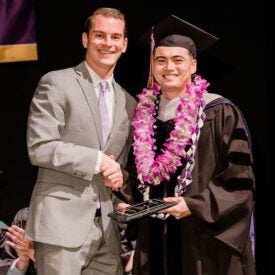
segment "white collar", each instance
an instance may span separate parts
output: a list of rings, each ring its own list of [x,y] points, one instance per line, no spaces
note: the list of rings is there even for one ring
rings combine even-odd
[[[102,80],[99,76],[99,75],[95,73],[93,69],[88,65],[86,61],[84,61],[84,63],[91,77],[92,81],[94,85],[94,87],[97,87]],[[110,87],[111,87],[113,78],[113,76],[112,76],[108,79],[104,81],[107,81],[109,86]]]
[[[175,117],[177,112],[177,108],[180,102],[180,98],[178,97],[175,98],[171,100],[167,99],[162,95],[161,94],[160,105],[159,103],[158,119],[164,122],[169,120]]]

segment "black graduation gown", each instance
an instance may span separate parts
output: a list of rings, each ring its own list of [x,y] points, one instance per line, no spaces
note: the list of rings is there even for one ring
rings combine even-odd
[[[206,119],[202,128],[195,156],[195,164],[192,174],[192,182],[188,187],[183,195],[192,214],[188,217],[177,220],[171,216],[166,221],[150,217],[141,220],[129,226],[129,236],[133,238],[133,228],[135,228],[137,239],[133,274],[140,275],[256,275],[255,265],[251,247],[251,240],[249,234],[250,223],[254,207],[254,185],[255,185],[252,150],[246,123],[239,109],[230,102],[224,99],[222,104],[220,98],[205,108]],[[171,177],[170,182],[164,182],[157,186],[151,187],[150,192],[151,197],[157,197],[174,196],[174,188],[177,183],[176,178],[179,172]],[[157,146],[160,149],[164,141],[168,136],[173,126],[173,120],[164,123],[158,120]],[[129,165],[128,170],[130,178],[132,193],[135,202],[142,200],[142,196],[137,190],[138,183],[136,179],[135,169],[133,165]]]

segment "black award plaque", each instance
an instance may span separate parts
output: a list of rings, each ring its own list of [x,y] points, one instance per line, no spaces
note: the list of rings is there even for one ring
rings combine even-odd
[[[126,223],[139,219],[143,218],[149,215],[155,214],[161,210],[168,208],[178,203],[174,202],[166,202],[161,199],[149,199],[149,200],[129,206],[123,209],[117,210],[113,212],[108,214],[108,216],[112,218],[114,220],[120,223]]]

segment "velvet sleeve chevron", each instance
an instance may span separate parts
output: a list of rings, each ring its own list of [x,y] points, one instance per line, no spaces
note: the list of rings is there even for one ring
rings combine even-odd
[[[253,155],[252,144],[249,130],[245,118],[239,108],[230,101],[224,98],[221,98],[209,104],[208,108],[214,107],[217,104],[223,103],[223,108],[222,117],[225,119],[220,121],[222,122],[221,128],[222,132],[216,131],[219,135],[218,137],[222,141],[221,145],[221,152],[227,152],[227,154],[221,153],[216,157],[220,164],[222,163],[227,166],[221,168],[223,172],[223,178],[227,187],[231,190],[238,190],[249,189],[254,193],[254,187],[255,187]]]
[[[254,198],[255,178],[254,174],[252,146],[249,131],[244,116],[237,106],[225,98],[219,98],[206,106],[205,113],[207,117],[203,126],[195,158],[196,163],[193,172],[193,181],[188,188],[184,196],[192,214],[189,223],[196,224],[198,229],[212,236],[219,244],[231,249],[237,253],[242,254],[245,248],[250,225],[250,221],[254,208]]]

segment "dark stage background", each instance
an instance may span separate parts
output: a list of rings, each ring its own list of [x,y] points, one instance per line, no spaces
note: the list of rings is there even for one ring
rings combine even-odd
[[[274,234],[270,224],[274,215],[271,194],[271,144],[270,133],[271,121],[270,117],[271,109],[271,61],[271,52],[272,46],[270,42],[271,34],[271,8],[262,1],[247,1],[210,3],[210,1],[187,1],[171,0],[163,4],[151,1],[124,1],[120,0],[106,1],[83,0],[77,1],[38,0],[37,5],[37,24],[39,61],[31,62],[0,63],[0,102],[1,142],[0,169],[5,173],[1,175],[0,194],[0,219],[9,224],[17,210],[28,205],[36,174],[36,168],[31,166],[26,151],[26,125],[29,106],[33,93],[40,77],[48,71],[76,65],[83,59],[84,53],[81,43],[82,26],[87,16],[91,14],[94,9],[101,6],[111,6],[121,9],[127,16],[129,36],[129,44],[127,53],[122,56],[116,68],[115,77],[130,93],[134,94],[138,93],[146,82],[148,67],[148,53],[138,41],[138,37],[154,23],[172,13],[210,32],[219,37],[220,41],[199,56],[199,73],[211,83],[209,91],[220,93],[238,105],[244,114],[251,132],[255,156],[255,163],[257,184],[256,201],[257,265],[258,275],[273,275],[271,251],[274,240]]]

